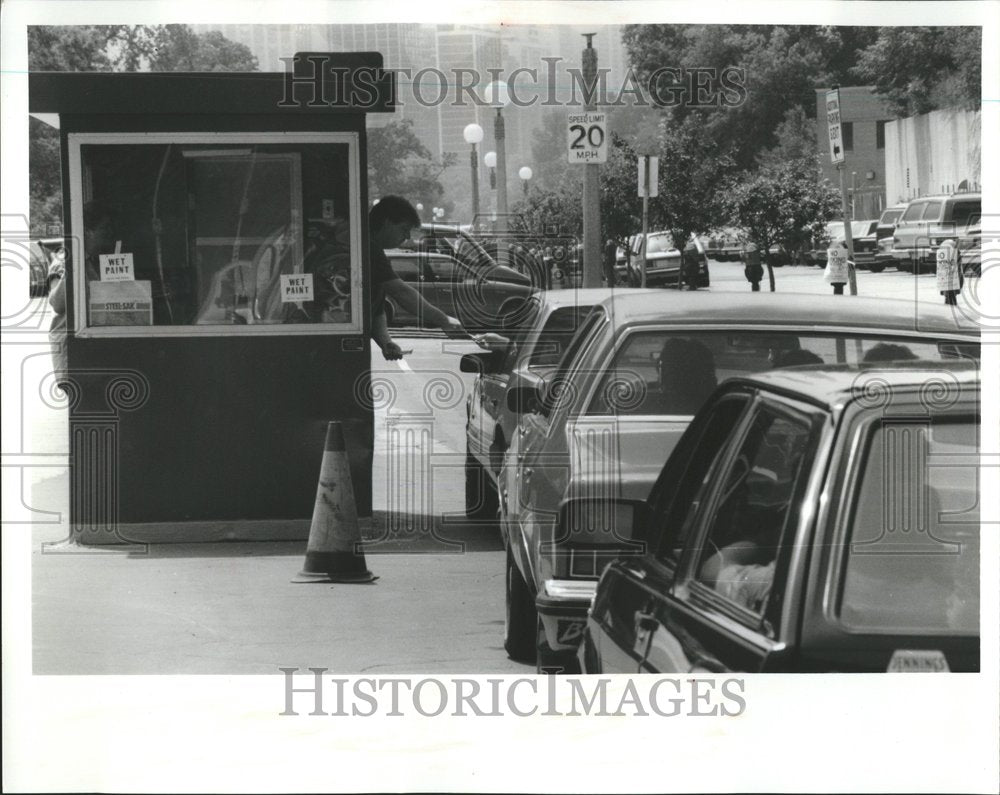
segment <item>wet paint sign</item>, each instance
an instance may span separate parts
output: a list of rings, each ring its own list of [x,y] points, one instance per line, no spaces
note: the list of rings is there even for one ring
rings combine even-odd
[[[132,253],[99,254],[100,278],[101,282],[110,282],[135,281],[133,257]]]
[[[305,274],[282,274],[280,278],[281,284],[281,301],[285,303],[314,301],[313,273]]]

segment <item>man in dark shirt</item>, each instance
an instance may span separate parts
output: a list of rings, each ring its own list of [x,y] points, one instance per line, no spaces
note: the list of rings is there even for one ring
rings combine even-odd
[[[370,211],[369,224],[371,239],[372,299],[372,338],[381,349],[385,360],[402,359],[402,349],[393,341],[389,333],[385,312],[385,300],[388,295],[407,311],[422,317],[431,324],[440,327],[450,336],[462,336],[466,334],[459,320],[450,316],[424,299],[422,295],[410,285],[398,278],[385,254],[385,249],[396,248],[409,238],[412,229],[420,226],[420,218],[414,207],[404,198],[391,195],[382,198]]]

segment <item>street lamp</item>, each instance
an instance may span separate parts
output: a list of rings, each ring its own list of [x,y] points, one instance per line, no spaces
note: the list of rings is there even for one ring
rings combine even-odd
[[[471,145],[470,161],[472,184],[472,222],[475,223],[480,211],[479,202],[479,190],[477,144],[483,140],[484,132],[481,126],[475,123],[471,123],[464,128],[463,133],[464,140]]]
[[[521,180],[524,194],[526,198],[528,194],[528,181],[533,177],[533,172],[531,168],[527,166],[522,166],[519,170],[518,174]]]
[[[497,220],[496,231],[502,234],[507,231],[507,195],[505,145],[505,129],[502,110],[509,102],[509,93],[507,85],[504,81],[494,81],[487,86],[485,92],[486,102],[497,110],[494,120],[494,134],[496,145],[496,167],[499,173],[499,180],[497,184]]]
[[[496,190],[496,174],[495,170],[497,161],[497,156],[495,151],[488,151],[484,157],[484,164],[490,169],[489,173],[490,181],[490,188]]]

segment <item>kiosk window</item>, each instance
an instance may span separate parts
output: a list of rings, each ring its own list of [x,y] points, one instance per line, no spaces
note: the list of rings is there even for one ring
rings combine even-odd
[[[177,135],[177,142],[137,143],[80,143],[79,172],[84,244],[85,320],[87,326],[231,326],[307,324],[336,324],[359,328],[360,256],[352,247],[357,218],[352,217],[351,143],[210,142]]]

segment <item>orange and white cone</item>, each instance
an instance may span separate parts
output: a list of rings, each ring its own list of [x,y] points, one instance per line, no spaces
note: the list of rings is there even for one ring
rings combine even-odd
[[[340,422],[329,422],[303,570],[291,582],[300,583],[312,582],[365,583],[371,582],[377,578],[367,568],[361,544],[361,538],[349,466],[342,428]]]

